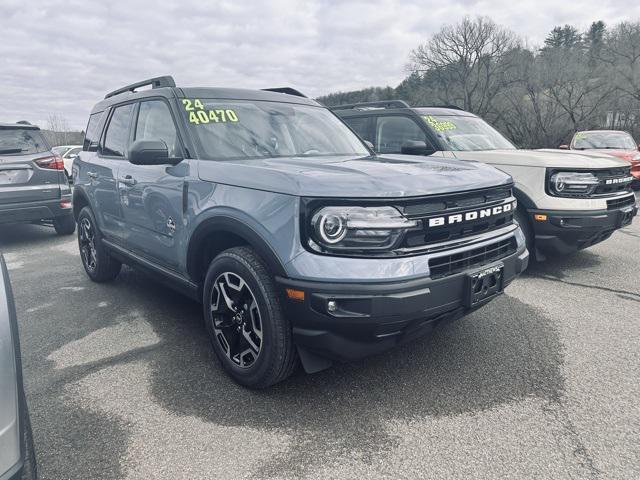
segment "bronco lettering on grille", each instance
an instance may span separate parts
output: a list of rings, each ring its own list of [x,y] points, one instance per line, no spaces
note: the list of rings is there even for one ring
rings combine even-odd
[[[516,202],[510,202],[505,204],[483,209],[474,210],[446,216],[433,217],[428,219],[428,227],[437,227],[459,223],[463,223],[507,213],[516,209]]]

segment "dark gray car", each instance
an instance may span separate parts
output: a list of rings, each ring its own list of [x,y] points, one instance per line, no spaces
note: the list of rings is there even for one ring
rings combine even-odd
[[[235,380],[250,387],[265,387],[288,377],[299,358],[307,372],[318,371],[336,361],[348,361],[383,351],[428,333],[436,324],[459,317],[496,297],[527,266],[528,256],[521,230],[513,221],[512,178],[490,166],[458,160],[376,155],[343,123],[327,109],[290,88],[261,91],[214,88],[176,88],[172,77],[161,77],[118,89],[95,106],[90,116],[84,147],[74,164],[74,211],[77,215],[79,247],[85,270],[97,282],[115,279],[123,262],[138,266],[203,303],[204,318],[215,351],[225,369]]]
[[[53,225],[57,233],[63,235],[73,234],[75,227],[75,222],[72,211],[72,195],[68,180],[64,171],[64,164],[62,158],[54,154],[38,127],[26,124],[0,124],[0,225],[15,223],[35,223]]]
[[[15,309],[6,266],[2,255],[0,255],[0,480],[31,480],[36,478],[36,466],[30,424],[22,382],[22,374],[19,342]]]

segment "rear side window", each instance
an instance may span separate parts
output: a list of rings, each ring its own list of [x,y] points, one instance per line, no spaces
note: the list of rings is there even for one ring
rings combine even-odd
[[[0,131],[0,154],[21,154],[23,155],[41,153],[49,151],[49,147],[44,138],[39,130],[29,129],[11,128],[7,129],[3,128]]]
[[[85,136],[83,143],[83,150],[88,150],[91,143],[97,143],[99,139],[100,132],[99,130],[100,122],[103,112],[99,112],[91,115],[90,116],[86,131]]]
[[[129,135],[129,128],[133,107],[133,103],[116,107],[107,128],[102,153],[108,156],[115,156],[124,157]]]
[[[177,157],[181,152],[176,128],[169,108],[164,101],[154,101],[145,101],[140,104],[135,136],[135,140],[161,140],[165,142],[168,148],[169,157]]]
[[[343,119],[361,138],[372,143],[373,145],[373,138],[371,126],[371,122],[370,118],[364,117],[355,117],[353,118],[349,118]]]

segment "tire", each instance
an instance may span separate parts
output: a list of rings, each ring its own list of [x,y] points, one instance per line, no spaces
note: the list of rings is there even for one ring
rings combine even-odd
[[[99,283],[108,282],[114,280],[120,272],[122,265],[120,262],[110,256],[107,250],[102,243],[102,236],[97,226],[94,215],[89,207],[84,207],[78,216],[78,242],[80,254],[84,269],[91,280]]]
[[[32,430],[29,415],[25,408],[25,413],[22,420],[24,427],[24,434],[22,440],[22,448],[24,456],[24,463],[21,475],[21,480],[35,480],[38,478],[37,473],[37,467]]]
[[[292,374],[296,366],[297,358],[292,339],[292,329],[282,310],[279,296],[267,267],[253,249],[246,247],[234,247],[223,252],[212,260],[205,277],[203,291],[204,318],[213,348],[225,371],[239,384],[256,389],[265,388],[282,381]]]
[[[522,209],[518,207],[514,214],[514,218],[520,226],[521,229],[525,237],[526,246],[529,252],[531,260],[535,260],[536,255],[535,252],[534,236],[532,228],[530,223],[526,214]]]
[[[55,230],[58,235],[72,235],[75,231],[76,225],[75,220],[72,214],[71,214],[55,218],[53,221],[53,225]]]

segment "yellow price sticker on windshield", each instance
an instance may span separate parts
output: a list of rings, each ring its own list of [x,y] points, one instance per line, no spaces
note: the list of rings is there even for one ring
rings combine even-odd
[[[440,121],[434,117],[430,115],[425,115],[421,117],[436,131],[439,132],[450,130],[453,130],[457,128],[453,122],[449,121]]]
[[[239,120],[236,112],[232,109],[206,109],[200,99],[196,99],[192,100],[184,98],[182,102],[188,115],[189,122],[197,125],[201,124],[216,123],[238,122]]]

